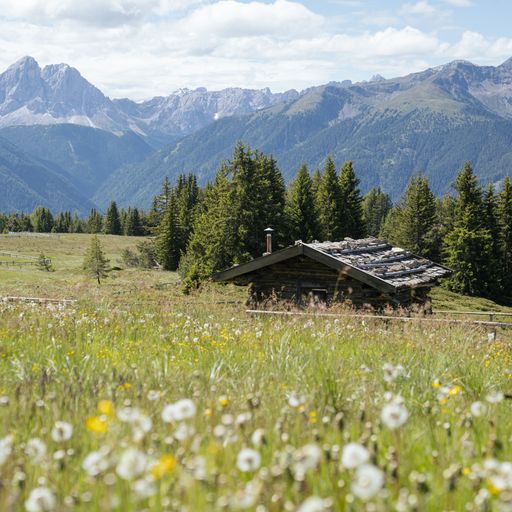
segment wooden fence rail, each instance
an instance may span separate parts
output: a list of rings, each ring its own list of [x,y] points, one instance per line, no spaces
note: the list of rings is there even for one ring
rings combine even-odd
[[[257,315],[294,316],[317,317],[344,318],[351,318],[365,320],[376,320],[402,322],[436,323],[441,324],[464,325],[473,325],[492,328],[512,328],[512,323],[507,322],[485,321],[477,320],[473,321],[453,319],[443,319],[428,317],[404,317],[381,315],[355,314],[317,313],[282,311],[254,310],[246,310],[246,314]]]

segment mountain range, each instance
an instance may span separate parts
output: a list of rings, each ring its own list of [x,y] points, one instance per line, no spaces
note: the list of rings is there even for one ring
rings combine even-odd
[[[378,185],[395,199],[400,196],[412,174],[420,170],[426,174],[436,195],[448,192],[457,172],[468,159],[483,182],[498,184],[512,170],[512,58],[498,66],[477,66],[466,61],[458,61],[388,81],[377,75],[367,83],[337,82],[299,92],[293,90],[276,94],[268,90],[227,89],[215,92],[204,89],[185,90],[139,103],[127,99],[111,100],[81,76],[77,70],[64,64],[40,67],[34,59],[25,57],[0,74],[0,174],[9,187],[0,187],[0,211],[26,209],[41,203],[56,210],[64,208],[85,212],[93,204],[103,208],[113,199],[124,205],[148,206],[166,175],[172,180],[181,172],[195,172],[203,184],[212,179],[221,161],[229,158],[234,145],[240,140],[274,156],[287,180],[291,179],[303,161],[312,169],[322,166],[329,153],[339,164],[348,159],[353,161],[364,191]],[[53,196],[45,193],[45,175],[52,183]],[[22,169],[32,168],[31,173],[23,174]]]

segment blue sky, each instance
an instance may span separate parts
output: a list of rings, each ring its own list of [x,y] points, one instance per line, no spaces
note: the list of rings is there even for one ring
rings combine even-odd
[[[32,55],[43,65],[64,62],[78,68],[85,77],[112,97],[149,98],[156,95],[166,95],[177,89],[203,87],[218,89],[232,86],[258,88],[269,87],[273,90],[300,89],[334,80],[365,80],[377,73],[389,78],[410,73],[458,59],[465,59],[481,65],[497,65],[512,56],[512,1],[504,0],[261,0],[0,0],[0,68],[4,69],[24,55]]]

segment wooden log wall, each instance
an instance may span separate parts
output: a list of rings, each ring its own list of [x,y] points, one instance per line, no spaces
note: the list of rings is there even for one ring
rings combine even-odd
[[[428,287],[421,288],[414,290],[407,288],[394,295],[385,294],[372,287],[336,271],[322,264],[304,256],[299,256],[259,270],[246,276],[250,283],[248,305],[252,307],[272,307],[278,304],[283,305],[287,304],[291,307],[297,305],[307,306],[315,295],[322,297],[327,304],[347,302],[355,307],[369,307],[381,310],[391,306],[395,308],[402,307],[408,308],[415,304],[423,305],[428,303]],[[308,298],[308,291],[313,297]]]

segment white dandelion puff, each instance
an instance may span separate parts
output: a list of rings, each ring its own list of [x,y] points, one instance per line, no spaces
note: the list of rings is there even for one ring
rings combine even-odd
[[[44,458],[47,452],[46,444],[42,440],[38,438],[31,438],[26,444],[24,451],[31,463],[35,464],[39,464]]]
[[[182,421],[193,418],[196,413],[196,407],[193,401],[189,399],[182,399],[172,404],[166,405],[163,410],[161,416],[163,421],[167,423],[177,421],[177,422]]]
[[[51,435],[52,439],[56,442],[63,442],[68,440],[72,437],[73,431],[73,427],[70,423],[62,421],[56,421],[51,431]]]
[[[349,469],[353,469],[369,461],[370,456],[369,452],[365,447],[360,444],[356,443],[350,443],[343,447],[342,458],[342,464],[345,468]]]
[[[147,464],[147,458],[144,453],[134,448],[129,448],[123,452],[116,467],[117,474],[124,480],[131,480],[140,475],[146,470]]]
[[[401,404],[392,402],[394,403],[389,403],[384,406],[381,413],[381,419],[384,425],[390,429],[394,430],[402,426],[407,421],[409,414],[406,408]]]
[[[351,490],[354,495],[364,501],[368,500],[375,496],[379,492],[383,485],[384,481],[384,473],[377,467],[371,464],[363,464],[357,468],[351,484]]]
[[[258,451],[248,448],[243,448],[239,453],[237,457],[237,466],[240,471],[245,472],[250,472],[255,471],[260,468],[261,462],[261,457]]]
[[[54,493],[49,489],[45,487],[39,487],[31,490],[30,494],[25,502],[25,508],[27,512],[50,512],[56,509],[56,499]]]

